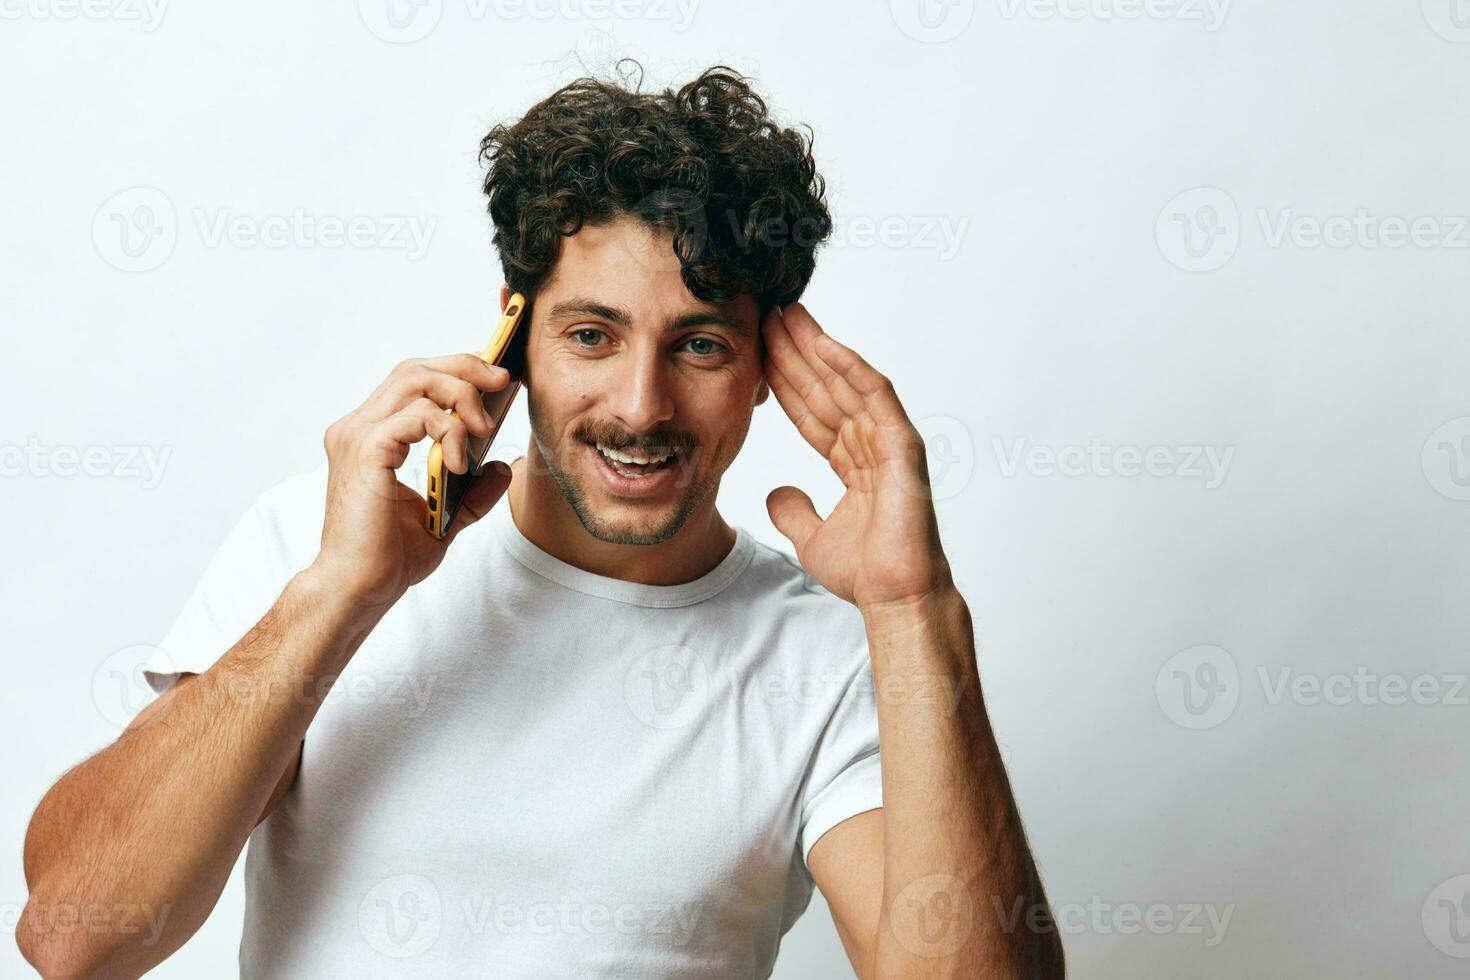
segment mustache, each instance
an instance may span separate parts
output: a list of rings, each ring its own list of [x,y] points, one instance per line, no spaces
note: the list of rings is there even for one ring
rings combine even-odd
[[[620,432],[594,428],[581,430],[578,434],[584,441],[602,445],[618,451],[635,451],[642,455],[655,456],[673,452],[687,452],[697,447],[697,439],[682,433],[657,433],[640,437],[630,436]]]

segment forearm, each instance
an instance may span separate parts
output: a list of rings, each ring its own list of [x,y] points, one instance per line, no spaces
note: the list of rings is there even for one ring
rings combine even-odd
[[[876,948],[877,976],[1050,977],[1062,975],[1062,955],[981,694],[969,609],[957,591],[948,589],[919,601],[864,611],[872,658],[881,747],[884,808],[884,911]]]
[[[64,974],[138,975],[164,959],[198,929],[213,908],[244,845],[296,751],[330,684],[383,613],[335,601],[330,589],[310,570],[293,578],[269,612],[207,672],[188,682],[151,716],[134,724],[113,744],[66,774],[45,796],[32,819],[25,845],[25,869],[31,897],[16,932],[23,950],[34,963]]]

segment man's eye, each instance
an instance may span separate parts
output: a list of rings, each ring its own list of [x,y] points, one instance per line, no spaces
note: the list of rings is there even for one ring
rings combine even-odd
[[[691,346],[692,352],[700,356],[709,356],[727,350],[724,345],[717,342],[709,338],[697,337],[685,342],[689,345],[706,345],[696,349]]]
[[[591,328],[585,328],[574,332],[573,336],[580,341],[588,336],[597,337],[603,336],[602,331]],[[596,343],[583,343],[582,346],[596,346]]]

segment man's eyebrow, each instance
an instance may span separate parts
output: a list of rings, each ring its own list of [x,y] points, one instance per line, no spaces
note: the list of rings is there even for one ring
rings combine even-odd
[[[628,327],[633,319],[626,310],[582,298],[574,298],[556,304],[548,313],[548,319],[555,320],[576,317],[589,317],[604,320],[622,327]],[[740,335],[749,336],[752,332],[748,325],[724,310],[717,308],[709,308],[677,316],[664,325],[664,332],[671,333],[709,324],[724,326]]]

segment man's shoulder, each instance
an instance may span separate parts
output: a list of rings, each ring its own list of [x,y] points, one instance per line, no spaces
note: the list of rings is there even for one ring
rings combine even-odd
[[[753,592],[778,607],[783,614],[835,640],[866,641],[865,627],[860,613],[854,605],[825,588],[803,568],[795,556],[780,547],[761,541],[747,531],[755,547],[750,570]]]
[[[293,515],[310,507],[319,511],[324,502],[328,476],[328,466],[324,463],[316,467],[286,476],[267,488],[258,495],[256,504],[276,514]]]
[[[315,468],[290,475],[270,486],[258,495],[251,508],[259,532],[267,537],[271,546],[288,567],[303,567],[313,559],[319,546],[324,520],[328,470],[325,463]]]

